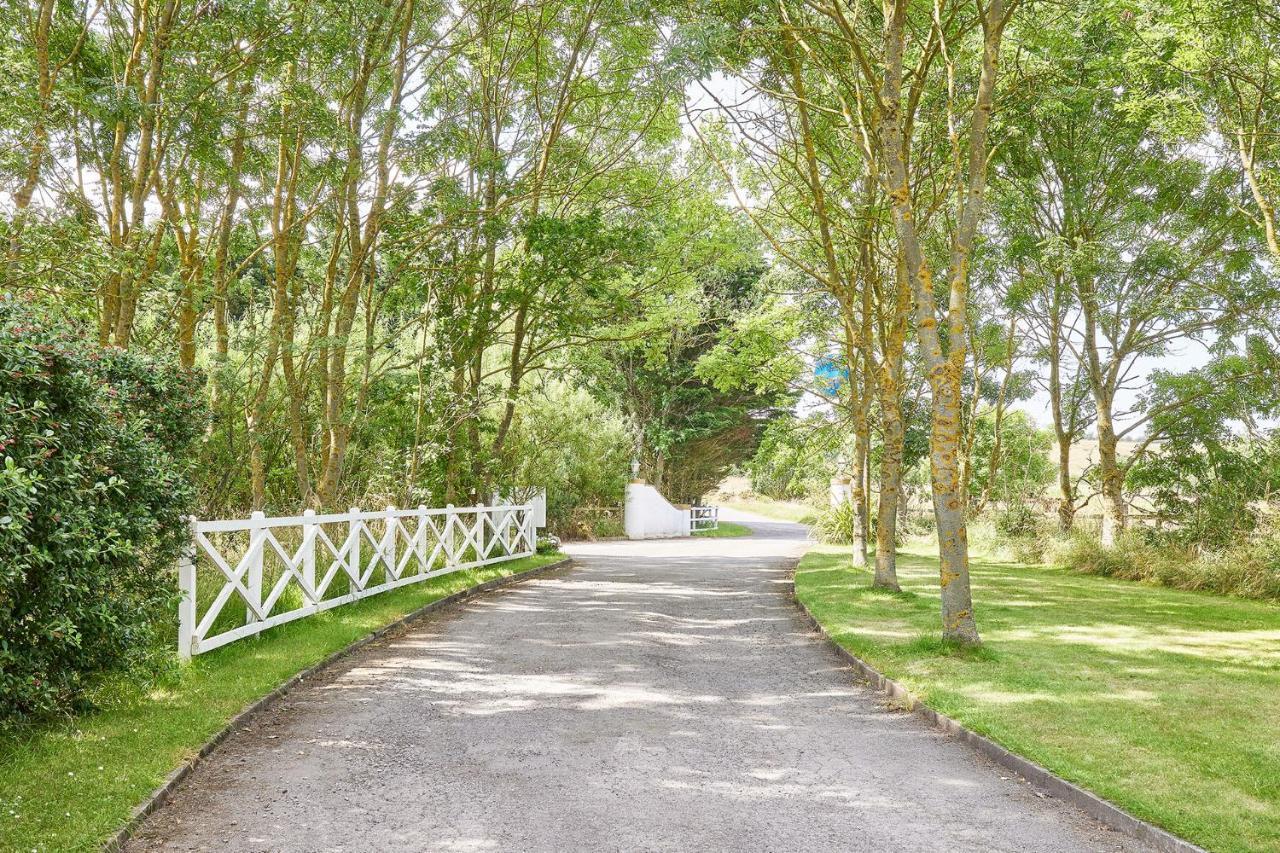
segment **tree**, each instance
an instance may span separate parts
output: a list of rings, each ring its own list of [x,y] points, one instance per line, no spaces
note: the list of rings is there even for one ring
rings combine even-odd
[[[905,0],[885,2],[879,44],[870,35],[865,21],[849,17],[842,6],[820,4],[821,12],[836,23],[863,82],[848,100],[863,107],[859,123],[870,146],[874,143],[879,180],[888,199],[900,258],[915,301],[915,326],[931,389],[932,423],[930,450],[934,508],[939,540],[943,638],[966,644],[979,643],[969,582],[965,495],[961,466],[962,385],[969,344],[968,302],[972,253],[982,215],[992,143],[989,134],[996,99],[998,67],[1005,30],[1019,2],[996,0],[971,10],[964,4],[935,4],[931,10]],[[946,309],[940,317],[916,193],[932,173],[919,167],[931,158],[913,159],[913,146],[929,127],[918,122],[924,89],[938,72],[945,90],[941,110],[953,207],[946,230]],[[974,93],[967,110],[961,102],[956,80],[964,74]],[[907,78],[908,52],[913,64]]]

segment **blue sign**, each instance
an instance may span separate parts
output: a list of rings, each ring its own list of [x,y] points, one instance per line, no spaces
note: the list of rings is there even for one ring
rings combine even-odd
[[[838,359],[832,356],[822,356],[816,361],[814,369],[815,379],[819,388],[823,393],[833,396],[837,394],[850,377],[849,369]]]

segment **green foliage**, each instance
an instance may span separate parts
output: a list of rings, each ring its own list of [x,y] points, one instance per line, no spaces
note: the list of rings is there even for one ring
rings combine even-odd
[[[1015,503],[999,510],[994,517],[995,530],[1003,537],[1012,538],[1035,536],[1038,532],[1044,515],[1025,503]]]
[[[621,505],[626,481],[630,478],[631,437],[621,416],[603,406],[584,390],[571,388],[561,383],[548,383],[541,391],[526,398],[520,406],[517,425],[503,461],[500,486],[510,491],[526,487],[546,487],[548,522],[552,530],[571,536],[575,534],[575,510],[586,507],[615,507]]]
[[[853,544],[857,518],[854,504],[849,501],[842,501],[835,505],[828,507],[818,515],[812,526],[812,531],[821,542],[831,544]]]
[[[155,646],[157,629],[170,630],[176,587],[173,565],[188,536],[182,513],[190,511],[193,494],[187,475],[191,448],[203,425],[197,378],[168,364],[116,349],[101,349],[85,344],[79,331],[5,297],[0,304],[0,451],[4,457],[0,476],[0,720],[22,720],[71,707],[98,674],[142,661]]]
[[[970,491],[975,498],[981,495],[1007,505],[1024,502],[1041,495],[1046,485],[1053,480],[1055,469],[1049,455],[1053,442],[1052,433],[1036,426],[1024,411],[1014,410],[1006,413],[1001,423],[1000,452],[994,481],[991,477],[991,458],[995,448],[995,431],[994,416],[988,412],[973,424],[973,446],[970,457],[971,482]]]
[[[761,335],[752,335],[753,345],[728,357],[724,343],[737,338],[735,319],[751,315],[753,310],[768,301],[762,282],[764,271],[758,253],[744,250],[724,258],[708,258],[710,265],[689,278],[688,289],[656,306],[657,321],[648,316],[626,327],[623,339],[588,348],[576,356],[577,370],[599,401],[626,414],[639,453],[642,476],[675,502],[692,502],[716,486],[732,468],[749,458],[769,420],[782,415],[792,399],[771,381],[744,384],[726,377],[726,371],[741,379],[753,363],[756,376],[778,352],[778,347],[765,344]],[[716,219],[727,233],[717,238],[745,240],[742,222],[722,211]],[[705,251],[700,236],[691,251]]]
[[[1178,540],[1221,549],[1252,533],[1263,520],[1280,488],[1280,433],[1260,433],[1256,429],[1250,437],[1233,434],[1232,422],[1253,423],[1276,416],[1277,407],[1274,382],[1278,357],[1257,337],[1249,339],[1242,354],[1222,352],[1204,367],[1182,374],[1157,373],[1143,404],[1154,413],[1154,429],[1166,438],[1155,451],[1138,460],[1128,474],[1128,484],[1150,498],[1161,521],[1173,529]]]
[[[816,415],[802,419],[780,418],[770,423],[764,432],[756,452],[746,466],[754,493],[778,500],[826,499],[830,477],[835,469],[837,453],[842,442],[839,428],[828,418]]]
[[[1078,533],[1069,537],[1049,553],[1054,564],[1079,572],[1152,583],[1180,589],[1206,591],[1249,598],[1280,600],[1280,529],[1266,528],[1236,545],[1208,552],[1180,542],[1176,538],[1135,530],[1127,531],[1110,547],[1102,545],[1093,537]]]

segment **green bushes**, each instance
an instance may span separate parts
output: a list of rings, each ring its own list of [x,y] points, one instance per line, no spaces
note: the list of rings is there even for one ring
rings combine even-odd
[[[567,539],[606,538],[622,535],[621,507],[634,443],[624,420],[583,391],[560,383],[550,383],[522,401],[502,465],[498,469],[504,478],[498,485],[508,493],[523,487],[538,486],[547,488],[548,525],[552,533]]]
[[[1149,582],[1180,589],[1205,591],[1261,599],[1280,599],[1280,531],[1270,530],[1232,547],[1214,551],[1201,551],[1157,534],[1131,530],[1118,538],[1114,547],[1103,546],[1093,537],[1079,533],[1066,537],[1050,549],[1047,561],[1075,571],[1129,580]]]
[[[813,533],[821,542],[829,544],[853,544],[856,523],[856,514],[854,504],[848,501],[841,501],[837,505],[829,507],[820,513],[812,525]]]
[[[190,447],[203,426],[194,376],[126,351],[88,346],[77,331],[0,296],[0,560],[0,725],[73,707],[95,674],[138,663],[153,652],[158,621],[172,613],[176,588],[171,568],[187,536],[181,515],[188,511],[193,492],[185,476]]]

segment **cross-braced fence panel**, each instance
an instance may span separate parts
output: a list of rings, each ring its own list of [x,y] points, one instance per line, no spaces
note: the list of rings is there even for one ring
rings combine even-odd
[[[690,512],[690,525],[693,532],[705,530],[713,530],[718,529],[718,506],[693,506]]]
[[[531,505],[402,510],[390,507],[380,513],[355,510],[340,514],[318,515],[310,511],[299,517],[268,517],[256,512],[250,519],[193,521],[190,552],[180,565],[181,604],[179,645],[182,656],[199,654],[278,625],[395,588],[450,572],[528,556],[536,551],[536,529]]]

